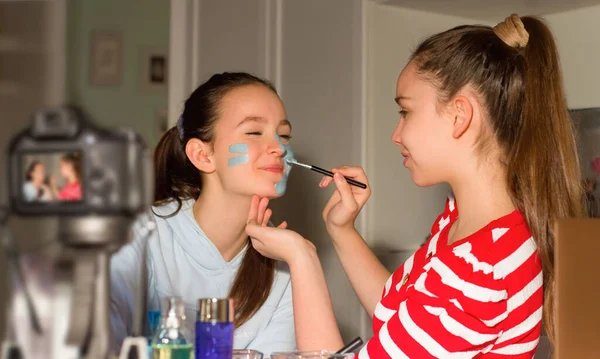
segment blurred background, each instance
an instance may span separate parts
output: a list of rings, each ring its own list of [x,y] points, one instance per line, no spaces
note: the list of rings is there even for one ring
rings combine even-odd
[[[129,127],[141,134],[150,146],[155,146],[162,132],[174,124],[190,91],[217,71],[246,71],[271,80],[278,89],[294,128],[292,144],[299,160],[327,168],[344,164],[365,166],[374,193],[359,221],[359,230],[391,271],[423,243],[437,214],[442,210],[449,187],[418,188],[411,182],[409,172],[403,169],[399,149],[389,140],[398,118],[394,99],[396,79],[418,41],[431,34],[462,24],[494,25],[512,13],[523,15],[543,15],[553,30],[559,46],[569,107],[576,110],[585,160],[581,163],[590,188],[590,195],[595,197],[596,179],[600,170],[600,115],[594,108],[600,105],[600,21],[600,0],[503,0],[177,0],[0,0],[0,146],[6,148],[8,138],[30,123],[30,115],[39,107],[70,103],[83,107],[100,126]],[[319,175],[297,169],[292,172],[286,196],[274,202],[276,220],[287,220],[291,227],[316,243],[327,277],[339,324],[345,339],[370,337],[370,320],[363,311],[336,258],[321,219],[321,211],[331,192],[318,189]],[[19,241],[29,249],[44,238],[44,223],[27,223],[17,229]],[[9,297],[6,262],[3,256],[0,260],[0,305]],[[0,332],[5,322],[0,311]]]

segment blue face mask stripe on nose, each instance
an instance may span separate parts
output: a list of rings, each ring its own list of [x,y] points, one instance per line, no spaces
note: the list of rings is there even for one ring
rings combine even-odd
[[[284,175],[282,179],[278,182],[275,185],[277,195],[281,195],[285,193],[287,187],[287,183],[288,179],[292,166],[289,162],[290,159],[295,159],[293,151],[290,145],[282,143],[280,137],[276,134],[275,136],[281,148],[284,152],[283,160],[284,168]]]

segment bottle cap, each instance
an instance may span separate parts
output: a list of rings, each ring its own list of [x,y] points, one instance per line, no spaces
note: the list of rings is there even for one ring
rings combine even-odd
[[[177,296],[171,296],[163,298],[162,306],[162,317],[178,317],[185,318],[185,308],[184,303],[182,298]]]
[[[204,298],[198,300],[197,322],[227,322],[231,323],[234,322],[235,315],[234,310],[234,301],[229,298]]]

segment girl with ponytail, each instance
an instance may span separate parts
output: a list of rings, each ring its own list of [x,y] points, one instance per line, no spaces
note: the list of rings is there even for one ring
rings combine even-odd
[[[369,197],[371,191],[348,186],[341,174],[366,183],[366,177],[362,168],[344,167],[333,169],[336,178],[324,178],[319,186],[326,187],[334,181],[337,189],[322,213],[339,258],[363,306],[372,317],[375,335],[361,351],[358,358],[533,358],[543,325],[550,339],[554,332],[554,225],[559,218],[584,216],[581,176],[572,124],[568,115],[556,45],[548,27],[538,18],[512,15],[496,26],[460,26],[426,38],[416,49],[397,81],[395,100],[399,107],[400,120],[391,140],[400,147],[406,167],[417,185],[426,187],[447,181],[453,189],[443,212],[433,224],[431,239],[390,276],[353,227],[356,216]],[[260,227],[258,221],[247,226],[247,231],[261,253],[289,262],[294,288],[294,303],[312,303],[304,295],[308,287],[322,288],[323,276],[305,239],[292,231]],[[327,326],[322,321],[329,313],[324,305],[313,317],[297,318],[297,340],[333,347],[340,346],[339,333],[332,329],[317,336],[311,335],[311,326]],[[327,292],[312,289],[311,295],[327,298]],[[293,243],[306,250],[289,250]]]
[[[235,304],[235,323],[234,348],[251,348],[264,352],[292,350],[296,347],[288,265],[262,256],[250,244],[245,229],[251,201],[264,210],[260,220],[266,226],[272,213],[265,210],[268,198],[276,198],[284,193],[289,169],[283,158],[292,154],[289,145],[291,127],[281,100],[273,86],[266,81],[245,73],[222,73],[213,76],[195,90],[185,102],[184,110],[176,125],[163,135],[155,151],[155,202],[153,216],[157,226],[155,237],[149,239],[149,263],[140,263],[142,248],[141,238],[136,238],[113,257],[111,271],[112,322],[117,348],[125,336],[130,335],[134,289],[138,284],[140,265],[147,265],[149,276],[149,310],[160,310],[161,299],[166,296],[181,296],[185,302],[188,327],[193,330],[198,299],[210,297],[232,297]],[[265,198],[259,202],[255,195]]]

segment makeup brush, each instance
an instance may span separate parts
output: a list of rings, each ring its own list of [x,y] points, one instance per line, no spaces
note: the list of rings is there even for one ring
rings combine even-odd
[[[363,338],[357,337],[345,346],[336,352],[334,353],[337,354],[345,354],[354,353],[365,344],[364,343],[362,339]]]
[[[335,174],[330,171],[326,170],[317,166],[305,164],[298,161],[292,158],[287,158],[286,161],[289,164],[298,166],[306,168],[324,175],[331,177],[335,176],[333,175]],[[367,186],[363,183],[359,182],[347,177],[344,177],[349,184],[359,187],[365,190]]]

